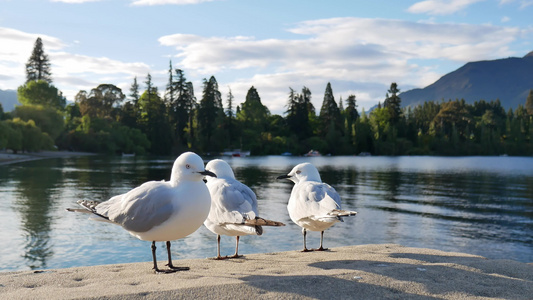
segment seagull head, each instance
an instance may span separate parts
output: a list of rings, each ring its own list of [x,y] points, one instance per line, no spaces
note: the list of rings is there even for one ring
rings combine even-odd
[[[206,166],[206,170],[208,170],[216,174],[216,177],[219,178],[231,179],[235,179],[234,173],[231,168],[229,164],[225,161],[220,159],[216,159],[208,162]],[[209,181],[209,177],[207,180]]]
[[[204,167],[204,162],[200,156],[192,152],[185,152],[178,157],[175,161],[173,167],[170,181],[175,184],[177,181],[182,180],[201,181],[204,176],[208,176],[217,177],[213,172],[207,171]]]
[[[302,163],[297,165],[286,175],[278,176],[277,179],[288,179],[296,183],[304,181],[313,181],[322,182],[318,171],[315,166],[310,163]]]

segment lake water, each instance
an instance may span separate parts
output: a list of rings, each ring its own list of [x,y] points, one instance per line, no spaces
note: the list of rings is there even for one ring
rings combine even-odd
[[[288,180],[276,180],[276,176],[286,174],[296,164],[307,161],[316,165],[324,181],[335,187],[342,197],[343,208],[358,211],[358,216],[347,219],[326,231],[324,242],[326,247],[366,244],[396,243],[402,245],[476,254],[495,259],[509,259],[533,263],[533,157],[295,157],[267,156],[244,158],[227,158],[237,178],[252,188],[258,196],[260,216],[286,223],[286,227],[266,228],[263,236],[246,236],[241,238],[239,253],[243,254],[300,250],[302,246],[301,229],[290,220],[286,208],[292,185]],[[64,208],[75,207],[77,199],[89,199],[103,201],[117,194],[123,193],[148,180],[168,179],[174,158],[129,158],[97,156],[43,160],[0,166],[0,271],[60,268],[106,264],[151,261],[150,242],[137,240],[119,226],[88,220],[87,215],[67,212]],[[196,233],[172,244],[173,259],[212,257],[216,255],[216,236],[202,226]],[[222,237],[222,255],[233,254],[235,241],[233,237]],[[311,231],[308,235],[308,247],[318,247],[320,233]],[[158,259],[165,260],[164,243],[158,243]]]

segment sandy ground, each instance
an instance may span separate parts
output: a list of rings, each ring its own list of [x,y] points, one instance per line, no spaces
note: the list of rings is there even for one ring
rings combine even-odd
[[[190,267],[190,270],[171,274],[153,274],[151,262],[141,263],[121,264],[39,271],[28,271],[0,273],[0,299],[67,299],[78,298],[93,299],[97,298],[114,299],[279,299],[533,299],[533,265],[509,260],[490,260],[479,256],[408,247],[392,244],[339,247],[325,252],[302,253],[297,251],[247,255],[243,258],[219,261],[211,259],[176,260],[173,265]],[[160,261],[160,267],[166,262]]]
[[[25,153],[15,154],[8,152],[2,151],[0,154],[0,165],[3,165],[28,161],[42,159],[60,157],[84,156],[87,155],[96,155],[93,153],[82,152],[60,151],[45,151],[29,153]]]

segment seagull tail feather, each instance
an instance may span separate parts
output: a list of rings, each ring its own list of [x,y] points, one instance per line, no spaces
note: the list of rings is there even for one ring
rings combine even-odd
[[[83,213],[92,214],[93,212],[86,209],[80,209],[70,208],[66,208],[67,211],[72,212],[78,212]]]
[[[257,226],[285,226],[285,224],[281,222],[269,220],[259,217],[254,218],[256,219],[248,219],[244,221],[245,226],[246,225]]]
[[[101,203],[97,201],[82,200],[78,200],[77,202],[81,207],[82,205],[83,209],[76,209],[68,208],[65,210],[72,212],[77,212],[93,214],[106,220],[109,221],[108,217],[101,214],[96,211],[96,206]]]
[[[358,213],[354,211],[349,211],[336,209],[327,214],[329,215],[339,217],[355,216]]]

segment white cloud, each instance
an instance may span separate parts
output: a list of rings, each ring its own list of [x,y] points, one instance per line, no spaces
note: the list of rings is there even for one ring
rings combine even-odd
[[[9,46],[0,47],[0,83],[0,89],[12,89],[23,84],[25,80],[25,64],[30,56],[37,38],[41,37],[45,52],[49,57],[51,65],[53,84],[60,89],[69,100],[73,100],[74,96],[82,89],[92,89],[104,81],[113,84],[124,81],[125,77],[132,78],[138,74],[147,74],[150,70],[149,66],[143,63],[134,63],[123,62],[104,57],[95,57],[73,54],[65,51],[68,47],[64,42],[57,38],[41,34],[28,33],[13,29],[0,27],[0,44]]]
[[[407,9],[409,12],[418,14],[422,13],[426,13],[432,15],[447,15],[456,13],[465,9],[471,5],[478,2],[484,1],[486,0],[427,0],[425,1],[417,2]]]
[[[146,74],[150,72],[150,67],[143,63],[129,63],[111,59],[106,57],[93,57],[73,54],[66,52],[56,52],[50,54],[50,59],[53,64],[52,67],[54,85],[61,89],[68,99],[73,100],[75,95],[81,90],[89,90],[103,83],[109,83],[124,88],[124,85],[120,86],[119,84],[128,78],[132,78],[140,74]],[[62,87],[72,87],[70,88],[60,88]]]
[[[529,0],[525,0],[520,2],[520,9],[524,9],[528,7],[533,5],[533,1]]]
[[[442,24],[396,20],[360,18],[332,18],[299,22],[287,30],[297,37],[290,39],[261,39],[251,36],[204,36],[180,33],[159,37],[159,43],[163,46],[174,48],[173,65],[184,70],[189,80],[193,81],[197,96],[201,95],[202,83],[201,78],[217,77],[224,98],[230,85],[237,103],[243,100],[249,88],[253,85],[258,89],[263,102],[274,113],[283,113],[290,86],[299,93],[304,85],[309,87],[313,94],[313,103],[319,110],[327,83],[331,81],[336,100],[346,99],[349,94],[355,94],[360,107],[367,109],[383,99],[391,82],[397,82],[402,92],[414,87],[424,87],[438,79],[442,74],[438,64],[459,65],[467,62],[512,56],[509,46],[519,38],[527,39],[531,34],[530,29],[490,25]],[[40,36],[51,59],[54,84],[71,100],[80,89],[89,90],[102,83],[116,84],[127,92],[134,76],[142,83],[144,74],[151,73],[156,84],[164,87],[167,79],[166,68],[154,70],[146,63],[121,61],[108,57],[73,54],[69,44],[76,45],[77,41],[66,43],[54,37],[29,33],[0,27],[0,44],[10,46],[0,48],[0,89],[11,89],[22,84],[25,80],[24,66],[30,55],[36,38]]]
[[[0,57],[4,60],[14,62],[18,62],[22,60],[26,60],[30,57],[34,44],[38,37],[42,39],[45,51],[59,49],[65,46],[59,39],[45,35],[28,33],[13,29],[10,28],[0,27],[0,44],[3,45],[0,49]],[[31,49],[28,52],[27,49]]]
[[[218,1],[216,0],[137,0],[132,2],[132,5],[139,6],[146,6],[165,5],[182,5],[197,4],[205,2]]]
[[[217,79],[226,77],[232,70],[256,75],[252,77],[244,76],[228,82],[237,99],[243,99],[247,90],[253,85],[261,92],[267,93],[268,97],[262,97],[262,101],[273,111],[279,111],[285,105],[289,86],[299,91],[304,85],[309,87],[314,94],[315,106],[320,105],[326,84],[331,81],[335,93],[340,92],[345,100],[350,90],[364,90],[355,88],[365,85],[366,93],[358,96],[358,101],[381,101],[391,82],[397,82],[400,86],[423,87],[437,80],[439,76],[435,70],[423,63],[434,64],[436,60],[453,61],[459,64],[471,61],[511,56],[508,45],[524,32],[516,28],[487,25],[421,23],[397,20],[354,18],[333,18],[301,22],[288,30],[300,37],[296,39],[257,39],[253,37],[204,37],[195,35],[177,34],[164,36],[159,39],[161,45],[174,47],[179,61],[174,63],[187,71],[191,70],[207,77],[215,73]],[[335,84],[346,86],[341,90],[335,91]]]

